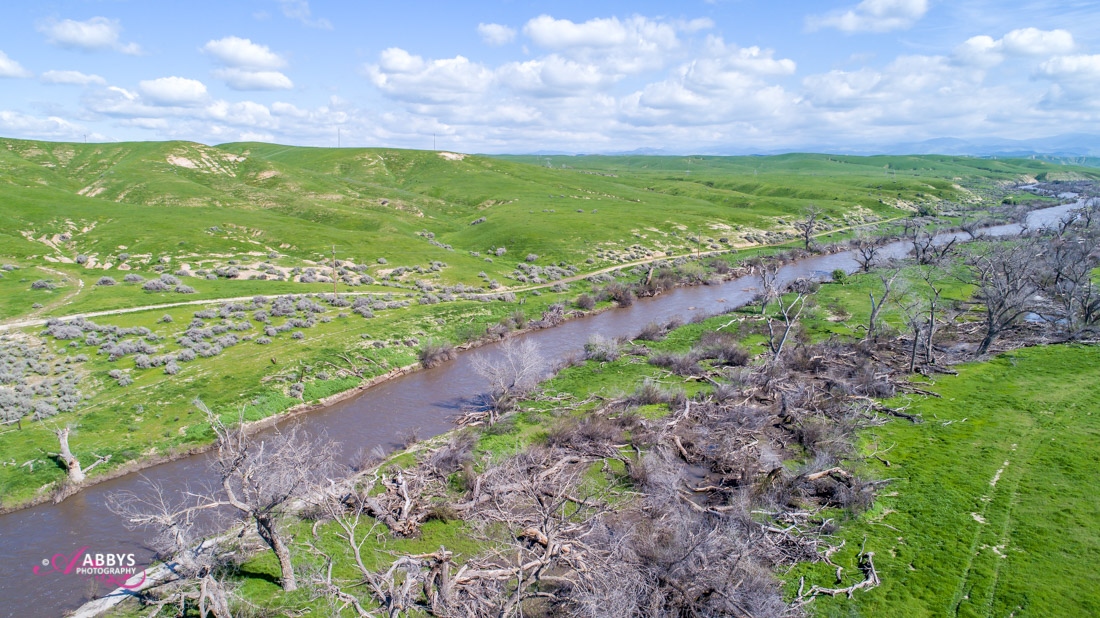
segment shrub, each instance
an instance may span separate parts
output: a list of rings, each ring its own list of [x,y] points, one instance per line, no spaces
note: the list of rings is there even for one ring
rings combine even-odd
[[[678,375],[683,376],[697,375],[701,370],[697,364],[697,357],[691,353],[681,355],[667,352],[652,354],[647,361],[652,365],[666,368]]]
[[[376,259],[378,264],[384,265],[388,263],[385,257],[380,257]]]
[[[300,340],[304,338],[304,334],[300,331],[297,331],[292,334],[292,339]]]
[[[619,356],[621,352],[619,342],[613,339],[609,339],[599,334],[594,334],[589,338],[584,347],[586,360],[594,360],[602,362],[611,362],[616,360]]]
[[[530,263],[534,262],[540,257],[536,254],[530,253],[532,254],[528,254],[525,258],[525,261]]]
[[[500,247],[495,250],[495,256],[500,257],[506,254],[506,248],[504,247]]]
[[[655,322],[649,322],[638,335],[635,339],[646,341],[659,341],[665,338],[666,334],[664,328]]]
[[[75,262],[79,265],[85,265],[88,261],[88,256],[83,254],[76,255]]]
[[[729,333],[714,331],[702,334],[695,350],[702,358],[711,359],[717,364],[732,366],[743,366],[747,365],[751,357],[750,353],[740,345],[735,336]]]
[[[145,280],[143,277],[139,275],[131,273],[124,276],[123,281],[129,283],[139,283]]]
[[[113,286],[117,284],[116,280],[113,277],[105,276],[98,279],[95,285],[98,286]]]
[[[575,303],[578,308],[584,310],[589,310],[593,309],[596,303],[594,298],[588,294],[582,294],[576,299]]]
[[[197,293],[195,289],[189,286],[185,285],[177,285],[174,289],[175,293],[186,294],[190,294]]]
[[[44,289],[51,290],[56,289],[56,284],[51,280],[45,279],[41,279],[33,282],[31,286],[32,289]]]
[[[164,369],[164,373],[168,375],[176,375],[180,370],[180,366],[174,361],[170,361],[165,365]]]
[[[848,276],[846,272],[842,269],[839,268],[832,271],[832,280],[837,283],[843,283],[847,280]]]
[[[143,284],[142,289],[148,292],[164,292],[170,289],[169,285],[160,279],[155,279],[147,281]]]
[[[431,368],[454,358],[457,354],[452,344],[446,341],[433,340],[429,340],[422,344],[418,352],[418,359],[422,366],[426,368]]]
[[[483,216],[471,222],[470,225],[477,225],[485,222],[487,218]]]

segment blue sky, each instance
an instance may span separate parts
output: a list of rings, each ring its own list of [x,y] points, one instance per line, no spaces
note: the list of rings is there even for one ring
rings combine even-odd
[[[478,2],[267,0],[156,2],[146,0],[12,1],[0,8],[0,135],[34,139],[108,141],[184,139],[213,144],[246,140],[325,146],[355,146],[433,147],[469,152],[609,152],[647,148],[704,153],[873,147],[936,138],[1034,138],[1074,132],[1095,133],[1100,114],[1100,6],[1097,2],[1030,0],[825,0],[777,3],[754,0],[694,0],[676,3],[493,0]]]

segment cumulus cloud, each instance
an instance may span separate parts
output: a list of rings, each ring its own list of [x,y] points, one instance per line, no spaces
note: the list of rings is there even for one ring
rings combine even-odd
[[[254,43],[249,39],[232,36],[209,41],[201,48],[202,52],[211,55],[224,65],[231,67],[258,70],[280,69],[286,65],[286,61],[279,55],[271,51],[269,47],[265,45]]]
[[[52,84],[81,85],[79,86],[96,85],[105,85],[106,81],[103,77],[93,74],[85,74],[81,72],[73,70],[51,70],[43,73],[40,77],[42,82]]]
[[[0,78],[19,78],[30,77],[32,74],[21,66],[18,62],[10,58],[2,51],[0,51]]]
[[[1068,31],[1060,29],[1045,31],[1031,27],[1011,31],[1003,37],[1002,42],[1005,52],[1011,54],[1033,56],[1046,56],[1054,54],[1064,54],[1073,50],[1075,45],[1073,37]]]
[[[255,43],[249,39],[231,36],[220,39],[208,41],[200,50],[213,57],[226,67],[213,72],[215,77],[223,81],[231,88],[237,90],[276,90],[293,88],[293,82],[284,74],[274,70],[286,65],[285,58],[271,51],[268,46]]]
[[[477,30],[483,42],[489,45],[496,46],[500,46],[510,43],[515,39],[516,33],[515,29],[504,25],[493,23],[478,23]]]
[[[0,110],[0,131],[7,135],[21,135],[29,138],[50,139],[73,139],[83,132],[79,126],[63,118],[57,116],[39,117],[8,110]]]
[[[199,104],[206,100],[208,96],[206,86],[201,82],[196,80],[174,76],[139,82],[139,88],[143,98],[155,105],[174,106],[191,106]]]
[[[223,80],[231,89],[244,91],[251,90],[285,90],[294,88],[293,83],[285,74],[275,71],[251,71],[233,68],[214,70],[213,75],[218,79]]]
[[[307,0],[275,0],[279,5],[284,16],[297,21],[308,27],[330,30],[334,28],[329,20],[322,18],[313,18],[311,9]]]
[[[922,18],[928,10],[928,0],[864,0],[853,8],[821,16],[811,16],[807,18],[807,26],[812,30],[824,28],[835,28],[846,33],[869,32],[880,33],[909,28]]]
[[[681,47],[679,32],[693,32],[710,24],[709,20],[667,22],[636,15],[625,19],[614,17],[593,19],[579,23],[566,19],[557,19],[545,14],[529,20],[522,31],[537,46],[557,52],[573,59],[602,66],[605,70],[626,74],[632,74],[663,68]]]
[[[636,121],[693,124],[708,124],[733,121],[750,123],[765,118],[775,123],[796,104],[798,97],[778,85],[767,81],[767,77],[793,74],[797,66],[791,59],[775,59],[773,50],[763,50],[758,47],[743,48],[727,43],[720,37],[712,36],[707,39],[704,54],[682,65],[668,78],[650,84],[624,99],[624,112]]]
[[[548,57],[522,62],[513,62],[505,64],[496,71],[497,78],[503,86],[512,90],[538,96],[558,97],[563,96],[576,96],[615,81],[614,77],[602,72],[598,66],[576,62],[551,53]]]
[[[398,99],[428,103],[452,102],[473,98],[487,89],[494,80],[493,72],[481,64],[473,62],[462,56],[427,61],[400,48],[388,48],[381,53],[379,63],[365,66],[365,72],[375,86],[387,94]]]
[[[61,20],[50,19],[39,24],[39,31],[45,34],[49,43],[63,47],[81,49],[86,51],[113,50],[132,55],[142,54],[141,47],[135,43],[121,43],[120,38],[122,28],[119,21],[98,16],[85,21],[77,21],[69,19]]]
[[[972,37],[954,50],[954,58],[958,63],[985,68],[994,66],[1002,62],[1006,55],[1026,57],[1048,57],[1058,54],[1065,54],[1075,49],[1075,42],[1071,33],[1061,29],[1046,31],[1031,27],[1009,31],[1000,39],[994,39],[986,34]]]
[[[1039,70],[1041,74],[1050,77],[1064,78],[1068,77],[1095,78],[1100,77],[1100,55],[1070,55],[1066,56],[1058,56],[1039,64]]]

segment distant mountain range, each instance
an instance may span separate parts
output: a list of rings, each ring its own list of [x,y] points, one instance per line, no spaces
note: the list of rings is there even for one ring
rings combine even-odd
[[[916,142],[850,147],[839,147],[835,144],[817,144],[795,149],[754,149],[738,146],[710,149],[700,152],[683,152],[661,148],[640,148],[630,151],[592,152],[541,151],[529,154],[540,156],[587,154],[672,156],[692,154],[715,155],[772,155],[793,152],[811,152],[860,155],[914,155],[937,154],[946,155],[1009,158],[1036,158],[1056,162],[1100,166],[1100,135],[1073,133],[1048,137],[1028,139],[983,138],[965,139],[948,137],[932,139]]]

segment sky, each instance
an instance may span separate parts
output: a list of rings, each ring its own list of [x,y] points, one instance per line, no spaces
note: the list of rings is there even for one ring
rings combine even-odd
[[[1075,0],[826,0],[769,2],[761,0],[603,1],[484,0],[479,2],[337,0],[7,0],[0,8],[0,137],[69,141],[187,140],[211,144],[248,140],[312,146],[379,146],[491,153],[659,151],[708,154],[874,148],[938,138],[1038,138],[1070,133],[1100,133],[1100,2]]]

